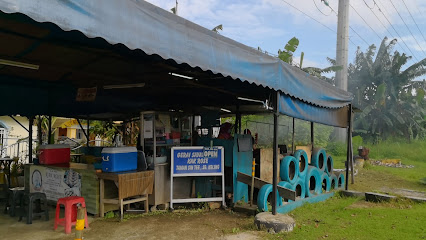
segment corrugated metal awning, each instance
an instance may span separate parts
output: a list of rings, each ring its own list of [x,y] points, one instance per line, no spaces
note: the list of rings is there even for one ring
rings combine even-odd
[[[351,93],[338,89],[327,83],[309,75],[297,68],[291,66],[274,57],[270,56],[204,28],[144,1],[132,0],[123,1],[109,0],[95,0],[87,1],[65,0],[0,0],[0,10],[5,13],[18,13],[23,14],[38,22],[48,22],[53,23],[65,31],[79,31],[89,38],[102,38],[111,44],[123,44],[130,49],[139,49],[149,55],[157,54],[164,59],[171,59],[178,63],[185,63],[192,67],[198,67],[205,71],[209,71],[265,87],[280,91],[287,95],[314,106],[325,108],[341,108],[349,104],[352,100]]]

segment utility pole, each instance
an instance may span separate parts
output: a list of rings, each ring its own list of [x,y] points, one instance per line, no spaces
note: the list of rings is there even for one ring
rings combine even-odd
[[[349,0],[339,0],[338,11],[337,39],[336,52],[336,66],[342,66],[342,69],[336,71],[335,79],[336,81],[336,87],[347,91],[348,85],[348,57],[349,25],[349,7],[350,5]],[[340,128],[335,130],[334,137],[335,135],[335,140],[339,141],[344,142],[346,137],[346,130]]]
[[[178,0],[176,0],[175,13],[177,16],[178,14]]]

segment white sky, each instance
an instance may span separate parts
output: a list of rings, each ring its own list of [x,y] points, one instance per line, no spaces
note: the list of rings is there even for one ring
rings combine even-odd
[[[304,66],[327,67],[326,57],[335,58],[336,46],[337,17],[333,11],[318,0],[233,0],[229,1],[221,0],[178,0],[178,15],[209,29],[220,24],[224,25],[221,34],[254,48],[260,47],[270,53],[277,54],[278,49],[282,49],[288,40],[295,36],[300,40],[299,48],[296,52],[296,60],[300,55],[301,50],[305,53]],[[357,46],[364,50],[371,44],[380,45],[382,39],[386,36],[390,38],[394,37],[399,40],[395,50],[416,56],[408,64],[413,64],[416,59],[420,60],[426,58],[426,0],[350,0],[350,25],[364,40],[350,29],[349,34],[350,38],[353,43],[349,42],[349,62],[353,62],[354,57]],[[147,0],[151,3],[169,11],[175,4],[175,0]],[[333,30],[333,32],[289,6],[286,1]],[[331,8],[338,11],[338,0],[329,0]],[[406,27],[398,14],[399,13],[407,24],[410,31]],[[411,13],[421,32],[417,27],[409,14]],[[401,40],[393,28],[399,33],[405,44]],[[362,16],[363,20],[357,14],[354,9]],[[384,14],[392,25],[385,19]],[[381,20],[379,21],[374,14]]]

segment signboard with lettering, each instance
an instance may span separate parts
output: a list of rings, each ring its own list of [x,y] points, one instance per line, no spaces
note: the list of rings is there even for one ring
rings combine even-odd
[[[172,148],[172,165],[173,175],[184,175],[186,176],[203,174],[200,176],[205,176],[213,174],[221,174],[223,165],[223,148],[214,147],[210,148],[200,147],[181,147],[177,148]]]
[[[81,175],[77,172],[71,169],[59,169],[33,165],[30,168],[30,192],[42,192],[46,194],[46,199],[56,201],[60,198],[72,196],[81,196]]]
[[[220,147],[173,147],[171,150],[171,193],[170,208],[173,208],[173,203],[203,202],[221,201],[223,206],[225,206],[224,165],[224,148],[219,146]],[[220,197],[198,198],[174,199],[173,196],[173,179],[176,177],[185,177],[188,176],[194,177],[201,176],[217,176],[222,178],[222,193]]]

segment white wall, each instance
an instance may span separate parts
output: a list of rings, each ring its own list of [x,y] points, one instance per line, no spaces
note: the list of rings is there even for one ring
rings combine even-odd
[[[28,137],[28,132],[23,128],[9,116],[0,116],[0,128],[2,124],[5,128],[6,128],[8,133],[8,138],[6,143],[5,141],[5,146],[6,148],[6,144],[9,145],[15,144],[17,140],[20,139]],[[28,118],[19,116],[14,116],[18,121],[28,129],[29,127],[29,122]],[[35,124],[33,127],[33,140],[37,139],[37,127]]]

